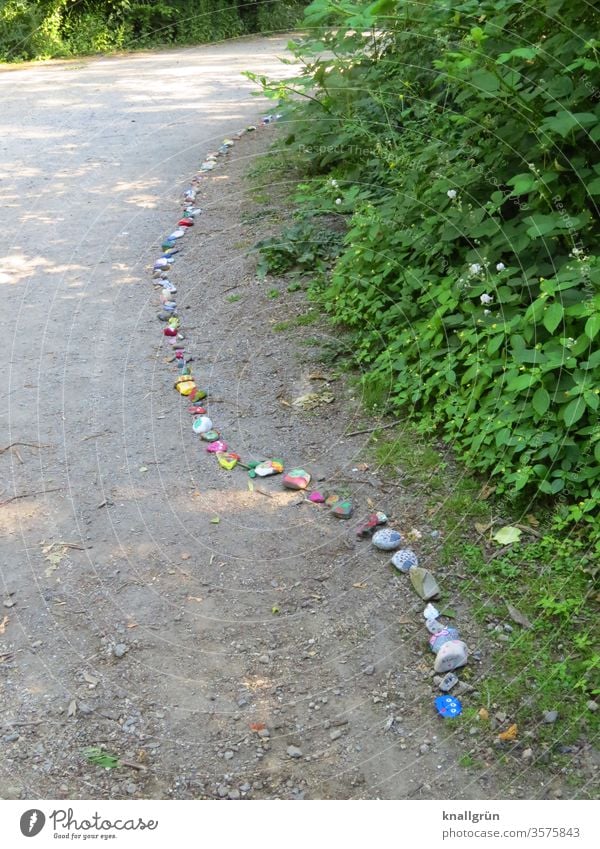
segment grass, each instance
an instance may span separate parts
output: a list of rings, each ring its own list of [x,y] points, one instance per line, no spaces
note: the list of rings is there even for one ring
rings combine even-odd
[[[240,300],[241,300],[242,296],[241,294],[232,294],[226,298],[227,302],[232,303],[236,302]]]

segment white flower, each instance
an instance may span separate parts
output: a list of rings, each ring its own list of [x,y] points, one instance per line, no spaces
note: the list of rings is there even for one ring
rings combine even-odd
[[[470,265],[469,269],[472,275],[473,274],[479,274],[481,271],[481,265],[477,263],[474,263]]]
[[[489,304],[493,303],[493,297],[488,294],[483,293],[480,297],[480,301],[482,305],[485,304]]]
[[[496,269],[499,273],[500,272],[506,269],[504,263],[500,262],[496,264]]]
[[[341,205],[342,204],[342,200],[341,198],[337,198],[335,201],[336,206],[337,205]]]
[[[339,187],[337,186],[339,185],[337,180],[333,179],[330,181],[330,185],[335,188]]]
[[[453,199],[455,199],[457,195],[457,194],[456,190],[452,189],[451,189],[447,191],[447,194],[448,198]]]
[[[484,315],[490,315],[491,313],[491,311],[487,309],[486,309],[483,311]]]

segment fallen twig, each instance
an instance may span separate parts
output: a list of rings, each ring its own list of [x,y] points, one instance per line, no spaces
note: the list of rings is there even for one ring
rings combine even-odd
[[[372,433],[379,430],[383,430],[391,428],[403,423],[401,420],[400,420],[384,425],[378,425],[373,427],[342,434],[344,438],[348,437],[352,437],[365,434]]]
[[[119,762],[119,766],[124,767],[128,767],[135,770],[140,771],[147,771],[147,767],[141,764],[134,762],[126,760],[121,760],[120,758]]]
[[[3,448],[0,448],[0,454],[4,453],[10,449],[16,446],[23,446],[35,448],[40,449],[44,447],[50,447],[50,445],[46,444],[25,442],[21,441],[14,441],[8,445]]]
[[[0,501],[0,506],[3,506],[15,500],[28,497],[31,497],[57,491],[59,491],[61,487],[55,487],[57,488],[52,488],[41,491],[28,492],[15,495],[1,502]]]

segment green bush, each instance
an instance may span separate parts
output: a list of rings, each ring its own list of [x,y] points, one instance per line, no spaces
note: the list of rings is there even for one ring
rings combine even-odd
[[[222,40],[246,33],[279,30],[294,26],[307,3],[300,0],[276,3],[272,0],[250,3],[239,0],[105,0],[7,0],[0,8],[0,61],[15,61],[90,53],[167,44],[191,44]]]
[[[290,144],[312,179],[299,188],[298,198],[309,214],[337,212],[348,221],[344,245],[326,284],[314,292],[334,319],[355,333],[357,356],[371,397],[374,386],[390,407],[406,411],[426,428],[438,428],[473,468],[492,474],[500,491],[539,492],[578,500],[586,512],[598,503],[600,493],[600,262],[598,257],[600,173],[597,153],[600,140],[600,10],[564,0],[466,0],[460,3],[383,0],[373,3],[314,1],[307,10],[305,22],[316,30],[294,49],[305,65],[304,75],[287,86],[265,84],[273,96],[289,100]]]

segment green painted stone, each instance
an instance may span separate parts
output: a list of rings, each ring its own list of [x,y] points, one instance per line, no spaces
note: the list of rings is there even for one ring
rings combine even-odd
[[[214,429],[209,431],[201,434],[201,438],[205,441],[210,442],[214,442],[220,438],[220,433]]]
[[[338,500],[331,509],[331,513],[338,518],[347,519],[351,517],[353,513],[353,507],[352,502],[348,499],[344,500]]]

